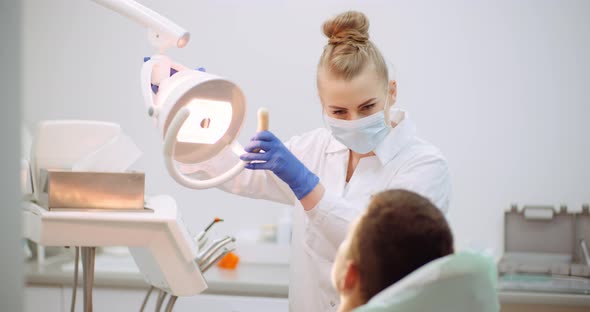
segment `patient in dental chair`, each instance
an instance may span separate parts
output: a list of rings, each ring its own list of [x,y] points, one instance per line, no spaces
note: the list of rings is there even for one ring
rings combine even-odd
[[[495,266],[492,260],[480,255],[469,253],[454,253],[453,236],[444,215],[427,199],[413,192],[402,190],[389,190],[377,194],[372,199],[365,213],[352,223],[347,237],[338,250],[332,272],[333,285],[339,292],[341,297],[340,312],[390,311],[435,311],[439,312],[448,311],[499,311],[499,305],[495,288],[496,275]]]

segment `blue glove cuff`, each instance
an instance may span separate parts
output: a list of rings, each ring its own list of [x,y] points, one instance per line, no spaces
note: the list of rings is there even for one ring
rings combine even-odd
[[[299,179],[295,180],[298,181],[297,185],[289,185],[296,196],[298,200],[300,200],[310,193],[317,185],[319,182],[319,177],[317,176],[308,169],[304,167],[301,173],[303,175]]]

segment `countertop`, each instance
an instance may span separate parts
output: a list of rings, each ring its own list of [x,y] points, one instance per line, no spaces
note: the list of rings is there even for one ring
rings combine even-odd
[[[289,269],[287,264],[272,264],[240,263],[236,270],[226,270],[214,267],[207,271],[204,275],[209,287],[204,293],[209,294],[266,297],[288,298]],[[40,268],[35,261],[27,261],[25,270],[26,284],[34,286],[64,286],[71,287],[73,283],[73,259],[71,254],[61,254],[47,259],[45,264]],[[127,288],[146,289],[148,286],[139,272],[131,266],[132,257],[124,257],[120,260],[122,264],[117,270],[101,267],[99,255],[96,262],[94,287]],[[541,304],[569,306],[590,306],[590,295],[584,295],[528,292],[524,291],[507,291],[499,290],[499,299],[502,304]],[[81,273],[79,273],[79,285],[81,285]]]
[[[209,288],[203,293],[210,294],[287,298],[288,292],[288,266],[279,264],[267,264],[239,263],[235,270],[227,270],[214,267],[205,272],[204,276]],[[69,254],[61,254],[47,259],[42,267],[38,266],[36,261],[28,261],[25,266],[25,277],[27,285],[42,285],[65,286],[71,287],[73,283],[73,257]],[[121,258],[121,265],[124,269],[110,270],[101,266],[100,255],[98,255],[95,265],[94,287],[132,288],[143,288],[147,289],[149,285],[145,282],[141,274],[128,264],[134,260],[129,256]],[[82,268],[80,264],[78,285],[82,285]]]

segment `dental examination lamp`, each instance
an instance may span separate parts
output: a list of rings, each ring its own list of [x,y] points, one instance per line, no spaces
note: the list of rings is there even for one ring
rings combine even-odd
[[[141,87],[148,114],[161,132],[164,142],[164,160],[169,174],[180,184],[186,187],[197,189],[209,188],[224,183],[238,174],[244,169],[244,162],[240,160],[230,169],[224,173],[206,180],[201,180],[182,174],[177,166],[196,164],[206,161],[228,148],[239,154],[244,148],[235,140],[244,120],[246,107],[244,95],[238,86],[227,79],[201,71],[188,68],[173,61],[162,53],[168,48],[173,47],[184,48],[188,43],[190,35],[186,30],[153,11],[131,0],[93,0],[97,3],[121,14],[141,24],[149,29],[148,36],[150,42],[159,52],[144,62],[141,72]]]
[[[110,123],[66,120],[40,123],[32,146],[30,171],[34,198],[24,202],[23,221],[24,236],[41,246],[76,246],[81,248],[82,254],[85,311],[92,311],[92,291],[96,246],[127,246],[147,282],[165,295],[158,299],[158,310],[166,294],[171,294],[167,311],[171,311],[177,296],[190,296],[203,292],[208,286],[202,274],[232,249],[224,248],[234,242],[235,238],[227,237],[214,241],[207,248],[205,233],[193,238],[182,220],[174,199],[170,196],[144,197],[143,176],[134,189],[133,207],[125,210],[121,205],[132,190],[126,177],[137,175],[129,172],[95,172],[87,167],[111,161],[103,156],[127,144],[118,125]],[[246,164],[240,160],[231,169],[217,176],[203,180],[182,174],[178,167],[203,163],[227,149],[239,154],[244,150],[236,141],[245,116],[245,98],[239,87],[227,79],[178,64],[163,54],[170,47],[182,48],[188,44],[190,35],[186,30],[153,11],[131,0],[92,0],[100,5],[119,13],[148,28],[148,40],[157,50],[157,54],[146,60],[141,71],[141,88],[147,112],[162,135],[166,167],[170,175],[181,185],[197,189],[210,188],[225,182],[241,172]],[[52,195],[77,204],[70,207],[54,203]],[[107,180],[99,181],[98,176],[115,178],[126,183],[118,185]],[[79,202],[92,203],[93,207],[77,205]],[[83,182],[71,179],[85,177]],[[41,198],[48,199],[45,207]],[[113,163],[122,162],[118,157]]]

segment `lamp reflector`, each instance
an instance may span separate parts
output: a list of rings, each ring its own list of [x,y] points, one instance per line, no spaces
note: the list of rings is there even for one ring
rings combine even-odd
[[[232,119],[232,107],[230,102],[204,99],[192,99],[186,106],[190,111],[190,115],[184,123],[178,133],[177,137],[177,141],[187,143],[212,144],[216,143],[223,136],[230,126]]]

